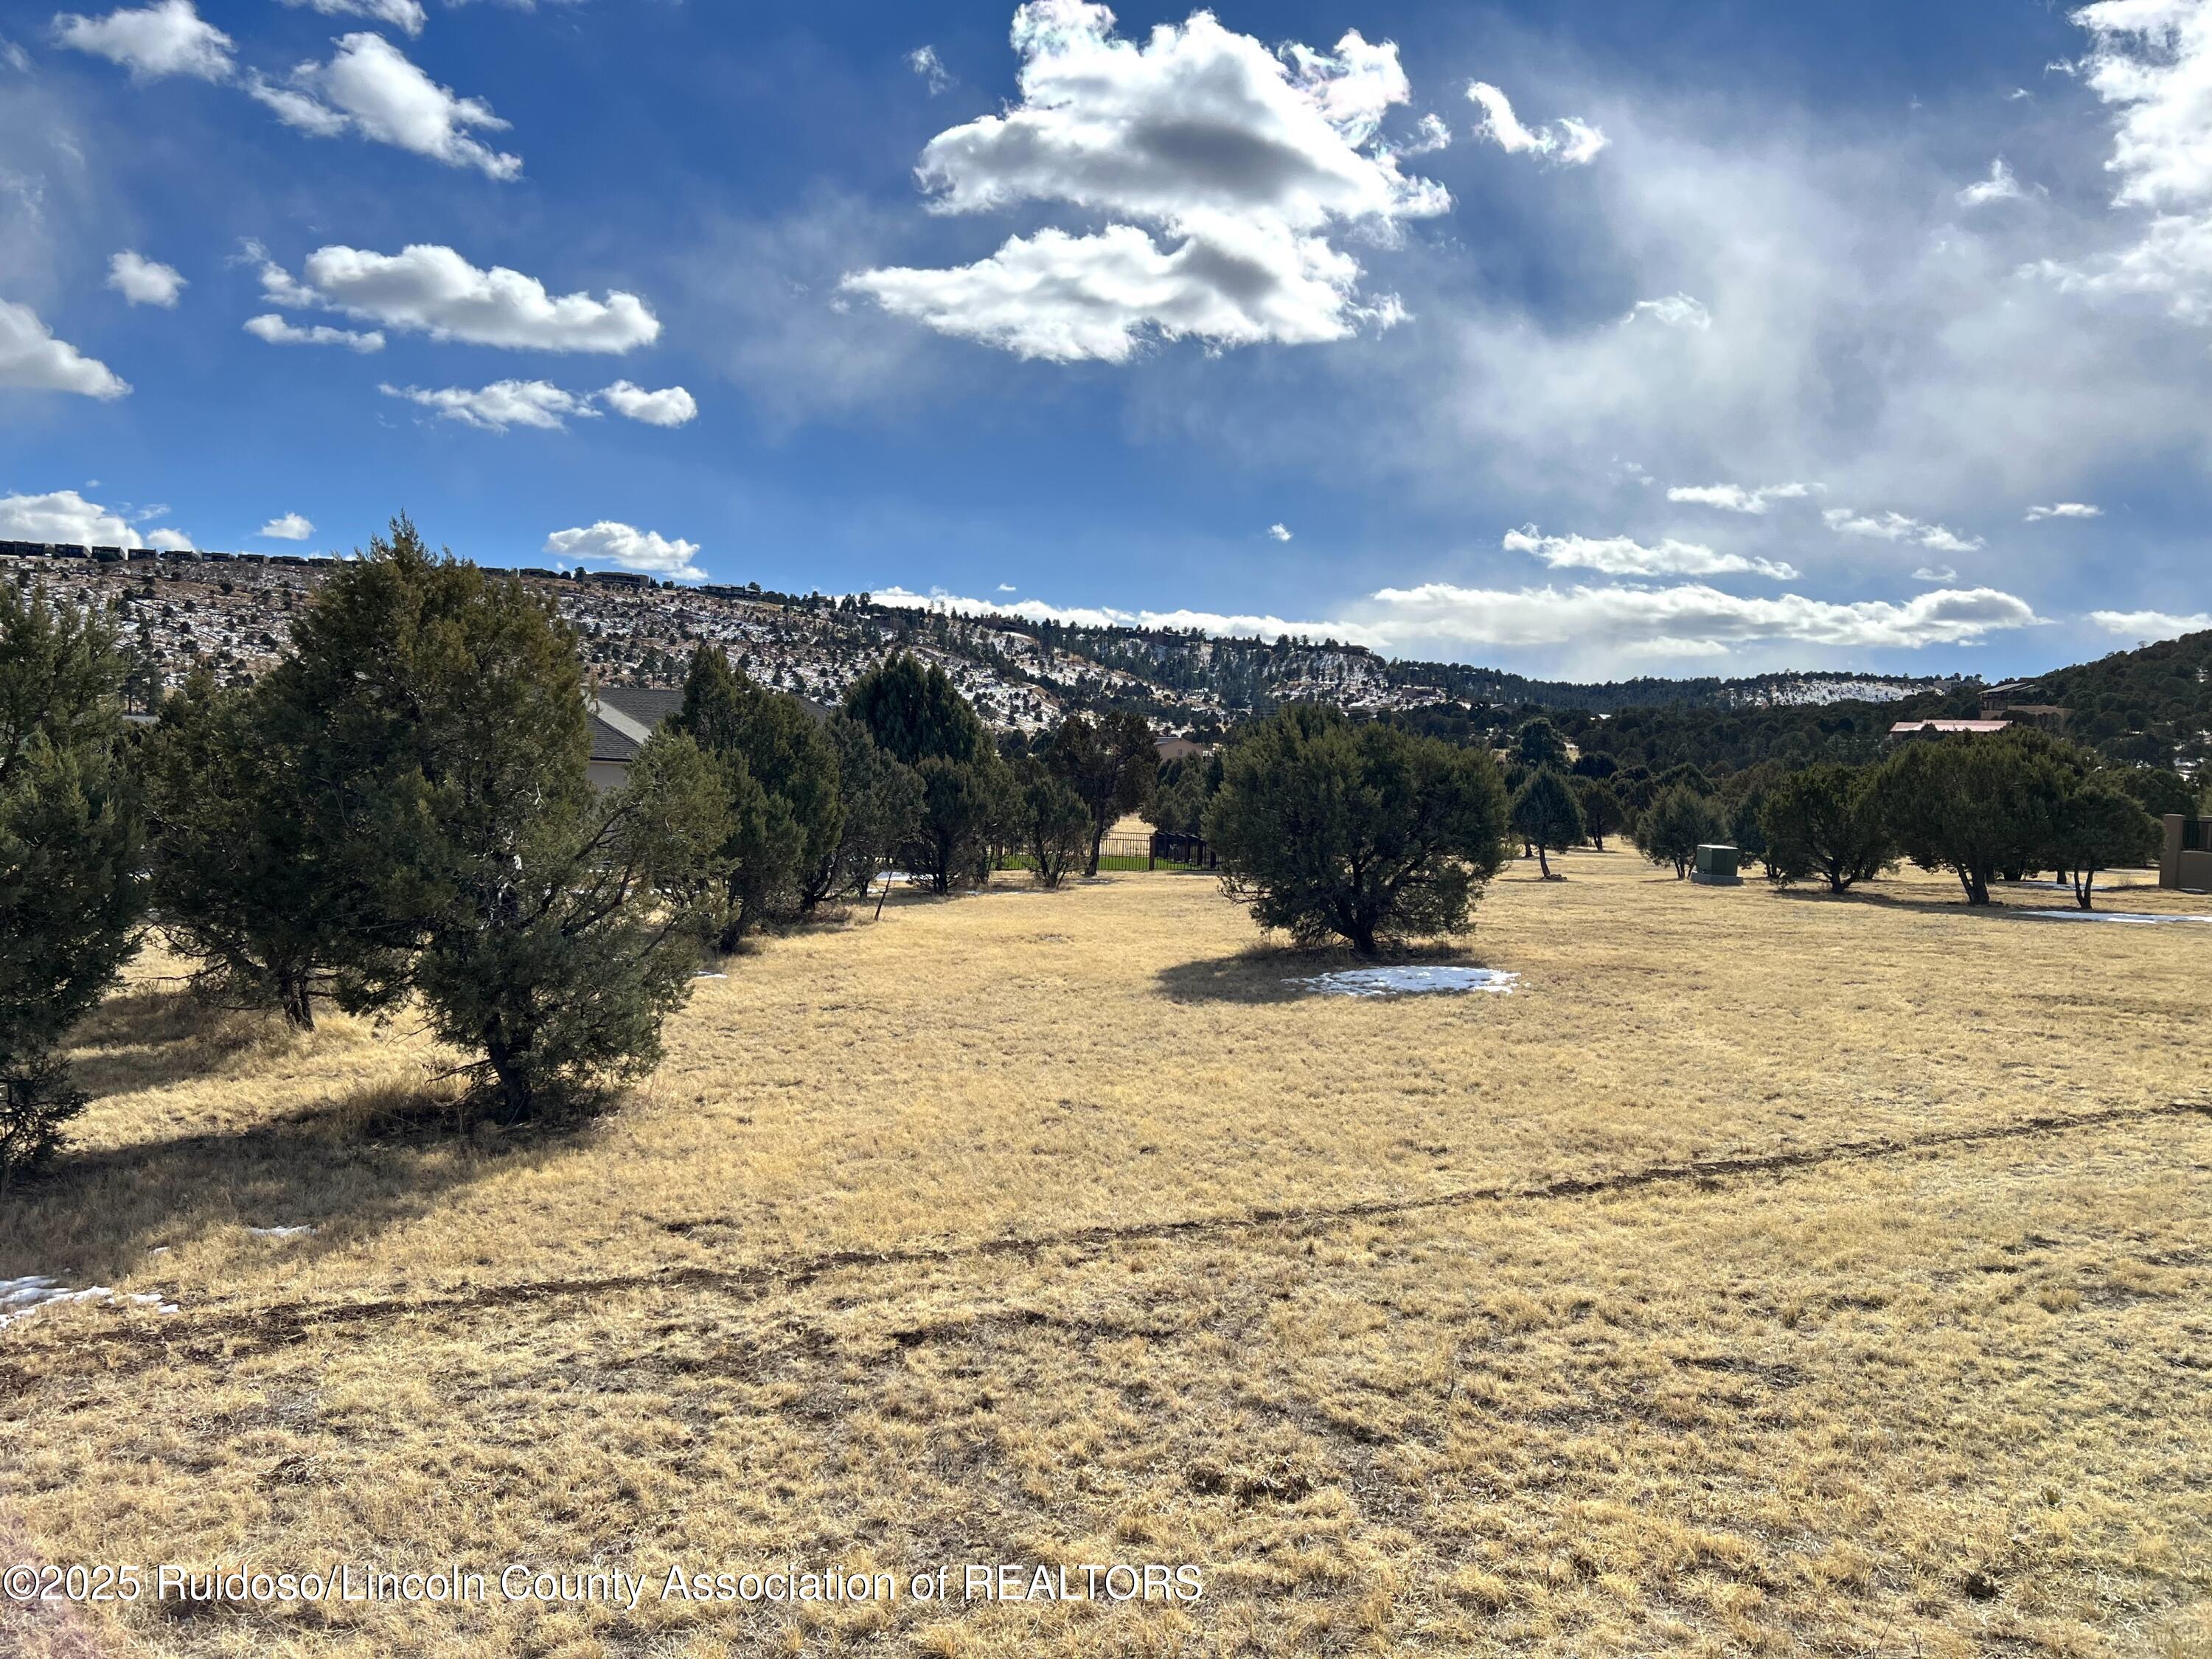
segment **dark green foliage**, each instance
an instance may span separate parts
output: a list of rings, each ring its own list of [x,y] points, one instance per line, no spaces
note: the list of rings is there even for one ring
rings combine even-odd
[[[1029,805],[1016,769],[994,754],[976,769],[984,799],[984,817],[981,832],[981,855],[972,870],[975,881],[988,885],[991,874],[1027,848],[1030,820]]]
[[[1369,956],[1387,939],[1464,931],[1470,902],[1504,862],[1507,808],[1498,770],[1488,751],[1461,749],[1384,724],[1354,725],[1334,710],[1302,703],[1284,709],[1251,732],[1225,758],[1223,784],[1206,817],[1206,833],[1219,849],[1225,891],[1247,900],[1261,927],[1284,928],[1303,945],[1340,936]]]
[[[696,647],[688,672],[683,707],[671,721],[721,769],[731,837],[718,856],[726,873],[724,911],[718,944],[726,954],[765,920],[804,913],[824,895],[823,872],[835,867],[846,816],[841,786],[841,756],[834,741],[799,698],[757,686],[732,667],[722,651],[703,644]]]
[[[695,748],[650,744],[627,788],[599,798],[587,782],[588,732],[574,635],[520,583],[429,552],[404,518],[361,559],[341,566],[295,624],[295,657],[281,670],[288,702],[314,713],[335,735],[346,774],[327,782],[375,832],[338,848],[417,945],[404,982],[420,995],[431,1029],[446,1042],[483,1057],[471,1065],[505,1119],[522,1119],[558,1096],[636,1074],[657,1056],[660,1023],[686,991],[705,921],[694,903],[707,878],[706,855],[729,836],[723,803]]]
[[[1018,797],[979,717],[940,668],[904,653],[890,658],[857,680],[847,693],[845,712],[865,726],[879,748],[915,775],[914,825],[902,853],[908,869],[927,877],[933,890],[943,893],[959,882],[987,877],[995,848],[1018,837]]]
[[[56,1052],[68,1029],[99,1000],[133,952],[144,893],[138,875],[143,832],[138,792],[125,762],[119,694],[129,666],[111,631],[99,619],[10,584],[0,586],[0,1189],[17,1173],[46,1159],[59,1146],[63,1129],[85,1103]]]
[[[1139,810],[1154,827],[1164,833],[1194,836],[1200,834],[1204,813],[1220,782],[1222,763],[1218,755],[1180,758],[1161,763],[1154,791]]]
[[[402,981],[410,929],[386,922],[387,883],[362,880],[363,866],[343,855],[348,830],[326,817],[327,793],[320,786],[343,757],[328,753],[325,728],[311,712],[283,706],[293,678],[279,673],[252,690],[222,689],[202,674],[167,701],[142,752],[149,806],[153,902],[164,938],[179,953],[198,961],[195,987],[227,1001],[277,1009],[295,1029],[312,1030],[318,996],[360,1010]]]
[[[1584,750],[1577,757],[1571,769],[1577,777],[1602,781],[1611,779],[1620,769],[1619,763],[1611,754],[1600,750]]]
[[[2212,729],[2212,631],[2201,631],[2040,676],[2034,700],[2069,709],[2069,737],[2092,747],[2110,760],[2166,768],[2212,758],[2205,733]]]
[[[1532,772],[1512,797],[1510,816],[1511,829],[1535,848],[1543,879],[1553,878],[1548,865],[1548,851],[1565,851],[1582,842],[1587,830],[1578,797],[1565,775],[1553,766],[1544,766]]]
[[[2077,903],[2082,910],[2093,909],[2096,875],[2105,870],[2140,866],[2154,860],[2163,842],[2162,826],[2149,816],[2134,796],[2100,777],[2094,777],[2069,790],[2057,810],[2055,833],[2050,850],[2051,863],[2069,876]]]
[[[1784,884],[1818,875],[1837,894],[1881,873],[1897,857],[1870,770],[1827,762],[1785,777],[1768,793],[1759,816],[1770,876]]]
[[[1096,722],[1079,714],[1065,718],[1043,754],[1044,762],[1085,804],[1091,815],[1093,830],[1085,873],[1095,876],[1103,839],[1120,817],[1143,806],[1158,777],[1157,748],[1148,725],[1140,715],[1115,712]]]
[[[2153,765],[2116,768],[2107,775],[2108,781],[2129,795],[2154,819],[2171,814],[2190,816],[2198,811],[2199,793],[2186,780],[2171,769]]]
[[[1093,817],[1090,807],[1063,779],[1034,758],[1024,761],[1017,775],[1020,787],[1026,836],[1025,846],[1038,884],[1048,889],[1058,887],[1068,872],[1082,864],[1091,849]]]
[[[867,726],[876,743],[902,764],[914,767],[927,757],[972,763],[992,750],[981,722],[939,665],[925,666],[910,653],[890,658],[856,680],[846,693],[845,711]]]
[[[998,780],[988,769],[1006,769],[993,754],[984,763],[962,762],[935,756],[926,757],[915,769],[920,783],[920,806],[915,830],[907,848],[907,865],[915,873],[927,877],[933,891],[944,892],[988,871],[993,831],[1003,813]]]
[[[832,715],[823,729],[837,757],[840,800],[845,811],[837,844],[831,855],[805,873],[811,903],[840,892],[863,894],[911,836],[920,813],[920,781],[911,769],[902,766],[877,745],[866,726],[842,712]]]
[[[1538,717],[1522,726],[1516,738],[1515,757],[1525,767],[1532,769],[1564,769],[1568,763],[1568,743],[1548,718]]]
[[[580,814],[548,818],[516,843],[519,855],[513,878],[471,891],[472,909],[435,932],[415,975],[437,1032],[451,1043],[480,1045],[498,1091],[499,1114],[509,1121],[532,1115],[551,1093],[643,1075],[659,1059],[661,1024],[685,996],[711,913],[704,905],[684,906],[727,831],[719,777],[693,750],[697,763],[637,767],[625,788],[587,804]]]
[[[1686,878],[1699,845],[1724,840],[1726,829],[1718,811],[1706,794],[1680,784],[1661,788],[1639,818],[1633,831],[1635,844],[1650,862],[1661,866],[1673,866],[1678,879]]]
[[[1604,836],[1616,833],[1626,823],[1626,809],[1611,787],[1602,777],[1585,775],[1574,779],[1575,796],[1583,813],[1584,830],[1597,851],[1604,851]]]
[[[1701,795],[1711,796],[1714,792],[1714,786],[1705,771],[1695,765],[1685,763],[1664,769],[1656,775],[1656,788],[1661,791],[1678,787],[1686,787]]]
[[[2080,768],[2069,751],[2038,732],[2016,728],[1996,735],[1956,735],[1907,741],[1879,770],[1877,787],[1889,830],[1905,855],[1923,870],[1948,870],[1957,875],[1969,905],[1990,903],[1989,884],[2002,876],[2047,866],[2057,830],[2058,809]]]

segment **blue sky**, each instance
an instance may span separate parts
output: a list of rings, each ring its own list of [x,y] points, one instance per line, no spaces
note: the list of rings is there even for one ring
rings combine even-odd
[[[1786,666],[2011,674],[2206,625],[2207,410],[2212,386],[2212,0],[1915,6],[1303,4],[1146,10],[1077,3],[712,7],[690,0],[180,0],[64,14],[9,2],[0,30],[0,534],[300,551],[355,547],[403,507],[432,538],[488,563],[583,562],[778,586],[1340,635],[1393,652],[1580,675],[1739,672]]]

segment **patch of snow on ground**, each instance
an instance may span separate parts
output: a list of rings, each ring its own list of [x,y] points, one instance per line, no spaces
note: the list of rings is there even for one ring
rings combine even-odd
[[[2154,925],[2180,923],[2196,923],[2212,924],[2212,915],[2180,915],[2073,910],[2026,910],[2020,914],[2031,918],[2111,923],[2127,925]]]
[[[1370,997],[1425,994],[1451,994],[1480,992],[1510,994],[1520,975],[1513,972],[1461,967],[1408,965],[1345,970],[1293,981],[1310,988],[1321,994]]]
[[[42,1307],[61,1304],[116,1300],[117,1293],[108,1287],[96,1285],[76,1291],[61,1285],[52,1278],[34,1275],[11,1279],[0,1279],[0,1330]],[[156,1295],[141,1293],[122,1298],[135,1305],[155,1305],[161,1313],[173,1314],[178,1311],[177,1304],[164,1302]]]
[[[247,1231],[255,1237],[286,1240],[313,1236],[317,1230],[313,1225],[296,1225],[293,1226],[249,1227]]]

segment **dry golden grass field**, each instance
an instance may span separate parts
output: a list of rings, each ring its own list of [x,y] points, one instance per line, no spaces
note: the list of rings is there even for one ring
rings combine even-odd
[[[77,1063],[97,1102],[55,1176],[0,1201],[0,1278],[38,1273],[176,1303],[49,1307],[0,1333],[0,1551],[48,1562],[483,1571],[488,1601],[107,1606],[0,1614],[0,1651],[210,1655],[1208,1655],[1550,1653],[2212,1655],[2212,1082],[2205,1075],[2212,929],[2081,925],[1966,910],[1950,882],[1909,874],[1844,899],[1677,884],[1625,854],[1581,854],[1550,884],[1513,867],[1456,958],[1523,975],[1514,996],[1321,999],[1286,981],[1346,963],[1273,951],[1206,878],[1133,874],[1046,895],[1013,886],[774,939],[697,988],[658,1073],[611,1115],[574,1132],[456,1136],[440,1123],[419,1038],[335,1018],[309,1039],[194,1008],[149,957],[83,1032]],[[1197,1565],[1198,1601],[915,1602],[906,1581],[940,1566],[1120,1563]],[[900,1574],[894,1605],[664,1601],[668,1568],[736,1573],[778,1563]],[[498,1601],[506,1565],[644,1574],[637,1607]],[[2114,909],[2209,908],[2141,886],[2105,896]],[[2008,890],[2008,907],[2058,906],[2057,892]]]

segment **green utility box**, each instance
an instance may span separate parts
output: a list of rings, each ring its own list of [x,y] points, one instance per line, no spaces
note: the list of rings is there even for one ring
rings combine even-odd
[[[1739,872],[1740,850],[1732,845],[1717,844],[1700,844],[1697,850],[1692,879],[1701,884],[1723,885],[1741,884]]]

